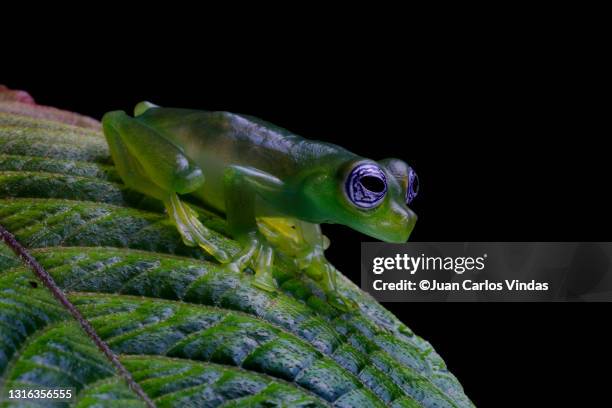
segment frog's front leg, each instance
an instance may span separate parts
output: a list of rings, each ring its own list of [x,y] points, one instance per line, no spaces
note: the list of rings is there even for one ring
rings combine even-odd
[[[265,290],[272,291],[276,289],[277,285],[272,273],[274,252],[272,247],[264,235],[260,233],[256,220],[256,204],[257,196],[266,197],[271,200],[275,200],[282,192],[284,182],[269,174],[250,167],[236,166],[229,166],[224,173],[224,193],[228,226],[232,235],[241,245],[243,250],[225,267],[236,272],[244,270],[247,266],[251,266],[255,271],[254,285]]]
[[[356,308],[357,306],[353,301],[343,296],[339,292],[337,282],[337,270],[325,257],[324,252],[329,245],[329,240],[322,233],[319,225],[302,221],[298,221],[296,225],[297,233],[300,234],[303,240],[303,248],[301,249],[297,258],[298,264],[308,276],[320,282],[328,298],[329,303],[342,310],[348,311]]]
[[[260,228],[278,250],[295,260],[299,269],[321,284],[330,303],[339,309],[347,311],[352,310],[357,307],[355,303],[341,295],[338,290],[337,281],[337,270],[325,257],[324,252],[329,246],[329,240],[322,233],[320,225],[299,220],[275,217],[264,217],[259,220]]]
[[[163,202],[171,219],[176,226],[185,244],[191,246],[198,245],[221,262],[227,262],[229,258],[228,254],[213,243],[211,232],[199,221],[197,213],[179,199],[178,194],[190,193],[201,187],[204,181],[204,176],[200,168],[189,160],[180,149],[166,139],[155,130],[135,118],[130,117],[121,111],[108,112],[103,119],[103,128],[117,171],[126,185],[149,196],[155,197]]]

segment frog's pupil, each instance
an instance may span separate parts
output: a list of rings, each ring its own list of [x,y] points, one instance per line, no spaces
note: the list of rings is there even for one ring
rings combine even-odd
[[[360,183],[368,190],[372,192],[379,193],[384,191],[385,189],[385,185],[384,181],[377,177],[371,176],[366,176],[361,178]]]

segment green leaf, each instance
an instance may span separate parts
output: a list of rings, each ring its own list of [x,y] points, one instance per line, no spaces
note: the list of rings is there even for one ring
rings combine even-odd
[[[63,123],[71,114],[46,110],[30,103],[0,99],[0,224],[12,233],[48,271],[157,406],[263,407],[278,406],[315,407],[472,407],[461,386],[432,347],[341,274],[339,278],[342,293],[359,304],[360,309],[345,314],[327,304],[318,285],[281,262],[275,274],[282,288],[278,295],[251,286],[252,275],[245,273],[239,276],[222,273],[215,262],[200,249],[186,247],[158,203],[124,187],[113,168],[103,136],[91,119],[72,120],[81,127]],[[4,406],[139,407],[143,405],[70,315],[34,275],[4,246],[0,246],[0,393]],[[7,398],[9,389],[74,388],[77,397],[69,402],[39,400],[19,403]],[[201,220],[216,233],[216,241],[231,253],[238,251],[238,245],[227,237],[224,219],[201,208]]]

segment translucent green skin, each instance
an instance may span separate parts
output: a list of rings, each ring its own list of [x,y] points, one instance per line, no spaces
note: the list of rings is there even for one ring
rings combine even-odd
[[[104,132],[119,173],[126,184],[148,195],[162,200],[187,245],[199,245],[232,271],[240,271],[250,265],[256,272],[255,284],[271,290],[277,285],[272,277],[273,255],[279,251],[296,259],[297,264],[311,276],[319,278],[331,296],[335,296],[338,304],[346,306],[346,301],[335,294],[335,271],[322,254],[328,244],[319,227],[319,223],[339,223],[376,238],[389,242],[405,242],[416,223],[416,216],[405,204],[409,167],[398,159],[387,159],[378,163],[387,178],[387,193],[376,208],[362,209],[351,202],[345,192],[345,182],[350,171],[358,164],[372,161],[354,154],[336,145],[305,139],[276,126],[255,118],[231,113],[162,108],[144,102],[136,106],[134,119],[121,111],[108,112],[103,119]],[[243,251],[232,259],[212,243],[209,231],[197,220],[197,214],[178,198],[178,194],[193,194],[210,206],[226,214],[230,232],[243,246]]]

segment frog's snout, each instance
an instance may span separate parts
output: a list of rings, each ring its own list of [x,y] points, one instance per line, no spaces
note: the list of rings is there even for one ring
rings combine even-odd
[[[417,215],[407,207],[398,203],[393,205],[383,216],[370,223],[356,226],[354,228],[374,238],[391,243],[403,243],[407,241],[416,223]]]

